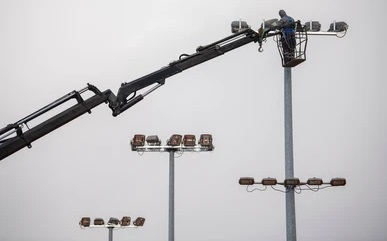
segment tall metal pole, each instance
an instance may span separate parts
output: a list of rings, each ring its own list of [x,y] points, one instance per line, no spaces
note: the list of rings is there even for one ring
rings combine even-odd
[[[285,141],[285,179],[294,178],[293,153],[293,139],[292,116],[292,83],[291,68],[285,67],[284,70],[284,103]],[[293,186],[286,189],[286,227],[287,241],[296,241],[296,228],[295,205],[295,195]]]
[[[113,241],[113,229],[115,228],[112,227],[107,228],[109,229],[109,239],[107,240],[112,241]]]
[[[143,152],[158,152],[156,153],[165,152],[169,152],[169,200],[168,223],[168,241],[174,241],[174,199],[175,169],[174,171],[175,153],[178,152],[212,152],[215,148],[212,143],[212,134],[201,134],[201,141],[197,145],[191,146],[181,145],[180,140],[178,145],[171,145],[168,139],[166,146],[156,145],[145,145],[139,146],[133,145],[134,140],[136,139],[136,134],[132,141],[132,150],[132,151]],[[176,138],[172,136],[171,138]]]
[[[170,150],[169,152],[170,156],[169,161],[170,159],[169,172],[169,222],[168,237],[168,241],[174,241],[174,156],[175,152],[174,150]]]

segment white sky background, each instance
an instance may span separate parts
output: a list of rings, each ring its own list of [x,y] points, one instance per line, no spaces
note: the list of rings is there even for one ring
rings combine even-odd
[[[203,0],[189,1],[166,0],[120,1],[20,1],[1,0],[0,5],[0,128],[17,121],[73,90],[80,90],[89,82],[102,90],[111,89],[115,94],[122,82],[128,82],[161,68],[184,53],[193,54],[198,46],[209,44],[231,34],[230,23],[241,18],[246,21],[256,30],[263,19],[278,18],[278,9],[284,9],[293,17],[302,21],[319,20],[325,31],[333,20],[345,20],[350,27],[346,38],[324,37],[310,37],[306,62],[293,69],[293,111],[295,176],[303,180],[314,176],[329,180],[333,177],[347,177],[347,186],[296,195],[297,235],[299,241],[368,240],[387,240],[387,196],[384,191],[387,152],[385,76],[386,36],[383,26],[386,4],[383,0],[367,1],[265,1]],[[25,148],[0,162],[0,241],[106,240],[109,232],[103,229],[79,229],[78,222],[82,216],[101,217],[143,216],[147,219],[144,227],[136,230],[118,230],[114,232],[114,240],[167,240],[168,208],[168,154],[147,153],[141,156],[130,150],[130,140],[135,133],[156,134],[165,141],[173,133],[190,134],[212,133],[216,150],[212,153],[186,153],[175,161],[175,239],[188,241],[285,240],[285,194],[271,190],[249,193],[237,183],[240,176],[252,176],[258,179],[269,176],[284,180],[283,70],[275,43],[270,40],[263,45],[265,51],[258,54],[258,44],[250,44],[169,78],[164,86],[118,117],[113,117],[107,105],[102,105],[33,143],[33,149]]]

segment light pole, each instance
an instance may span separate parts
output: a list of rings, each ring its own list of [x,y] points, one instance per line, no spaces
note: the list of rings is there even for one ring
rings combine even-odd
[[[184,135],[184,136],[177,134],[172,135],[167,141],[167,145],[161,145],[161,141],[157,135],[153,135],[149,136],[145,139],[145,135],[139,134],[135,134],[131,142],[132,151],[141,152],[169,152],[169,212],[168,237],[168,241],[174,241],[174,195],[175,173],[174,163],[175,161],[175,152],[206,152],[213,151],[214,147],[212,141],[212,134],[202,134],[197,145],[195,135]]]
[[[296,32],[296,39],[295,58],[288,63],[285,63],[284,53],[281,50],[281,46],[279,48],[284,68],[284,120],[285,154],[285,178],[290,179],[294,178],[293,142],[292,106],[292,67],[294,67],[306,59],[306,47],[308,35],[333,36],[339,36],[338,34],[342,32],[346,32],[348,27],[345,23],[340,25],[340,31],[337,30],[336,23],[332,23],[334,27],[323,34],[319,31],[315,31],[313,28],[313,21],[309,21],[309,28],[310,32],[304,31]],[[296,225],[295,202],[295,192],[290,191],[286,193],[286,225],[287,241],[296,241]],[[285,188],[294,188],[294,186],[289,186]],[[279,46],[282,42],[277,40]],[[319,26],[318,21],[315,25]],[[305,29],[305,25],[304,27],[300,29]]]
[[[95,218],[93,224],[91,224],[91,221],[90,217],[82,217],[79,223],[80,227],[83,228],[108,228],[109,232],[108,237],[108,241],[113,241],[113,230],[116,229],[121,228],[119,229],[126,228],[137,228],[143,226],[145,221],[145,218],[141,217],[135,218],[137,219],[133,221],[133,225],[130,224],[131,220],[132,219],[128,216],[124,216],[120,221],[119,219],[112,217],[110,218],[107,224],[105,224],[104,220],[101,218]]]
[[[317,21],[310,21],[302,25],[300,21],[294,22],[294,39],[291,40],[281,31],[282,29],[278,27],[279,19],[272,19],[267,21],[264,20],[258,32],[261,34],[262,40],[266,40],[266,36],[274,36],[280,54],[282,66],[284,67],[284,116],[285,162],[285,176],[286,180],[290,180],[294,179],[293,141],[292,108],[292,68],[305,61],[306,59],[306,49],[308,40],[308,36],[328,36],[345,37],[348,27],[348,25],[344,22],[333,22],[327,32],[321,31],[321,24]],[[298,185],[285,185],[286,190],[286,233],[287,241],[296,241],[296,226],[295,203],[295,192],[291,191],[291,190]],[[282,44],[289,44],[288,48],[293,47],[291,53],[285,53]],[[290,42],[294,42],[292,40],[294,40],[295,46],[291,46]],[[259,52],[263,51],[262,46],[259,47]],[[287,41],[281,41],[281,38],[285,38]],[[249,27],[245,22],[245,28]],[[240,25],[239,29],[243,29],[242,25]],[[267,35],[270,31],[273,34]]]

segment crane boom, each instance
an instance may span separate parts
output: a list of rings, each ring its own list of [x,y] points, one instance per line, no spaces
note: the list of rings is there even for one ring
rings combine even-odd
[[[196,53],[190,55],[182,54],[178,60],[171,62],[168,66],[128,83],[123,83],[118,92],[116,101],[110,102],[110,107],[113,111],[114,117],[133,105],[131,101],[127,100],[128,96],[143,88],[156,83],[162,86],[165,82],[165,79],[197,65],[224,54],[225,53],[240,47],[252,42],[257,42],[261,40],[258,33],[251,29],[246,29],[237,33],[205,46],[201,46],[196,49]],[[136,99],[136,98],[132,101],[136,103],[142,99],[141,96]]]
[[[122,84],[118,91],[117,96],[110,90],[100,91],[95,86],[88,84],[88,86],[80,91],[74,91],[57,100],[37,111],[13,124],[8,125],[0,130],[0,160],[1,160],[25,147],[31,147],[31,143],[36,140],[82,115],[87,112],[91,114],[91,109],[103,103],[108,103],[113,115],[115,117],[143,99],[147,95],[165,83],[165,79],[197,65],[217,57],[223,54],[252,42],[258,42],[261,46],[262,40],[260,35],[252,29],[248,28],[208,45],[198,47],[192,55],[182,54],[178,60],[172,62],[167,66],[135,80]],[[76,99],[78,103],[30,129],[24,132],[22,129],[27,123],[71,99]],[[83,101],[81,94],[88,90],[93,91],[95,95]],[[145,93],[137,95],[137,91],[154,84],[156,85]],[[270,33],[265,33],[266,38]]]
[[[97,94],[85,100],[80,100],[80,102],[73,106],[56,115],[32,128],[22,133],[22,124],[26,125],[28,122],[28,120],[23,120],[19,121],[18,125],[8,125],[7,127],[0,130],[0,135],[5,133],[11,129],[16,129],[16,136],[5,140],[1,140],[0,145],[0,160],[1,160],[10,155],[27,146],[27,147],[31,148],[31,143],[56,129],[77,118],[87,112],[91,113],[90,112],[91,109],[107,101],[108,97],[111,93],[110,89],[105,91]],[[53,102],[54,105],[57,102]],[[35,117],[42,115],[40,114]]]

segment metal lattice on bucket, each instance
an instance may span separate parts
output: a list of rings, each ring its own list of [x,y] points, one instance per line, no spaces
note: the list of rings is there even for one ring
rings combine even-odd
[[[275,40],[276,40],[278,49],[280,54],[283,67],[294,67],[306,60],[306,50],[308,37],[304,27],[299,21],[296,24],[295,31],[291,35],[285,36],[285,34],[281,32],[279,35],[276,35]]]

